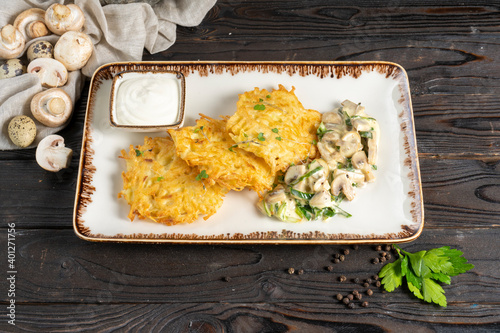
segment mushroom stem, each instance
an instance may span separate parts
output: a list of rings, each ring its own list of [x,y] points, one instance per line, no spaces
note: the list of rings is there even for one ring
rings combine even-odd
[[[70,160],[72,156],[72,150],[63,146],[52,146],[46,149],[46,154],[52,157],[48,162],[52,168],[60,170],[69,166]]]
[[[51,99],[48,104],[48,108],[49,112],[55,115],[59,115],[63,113],[66,107],[66,103],[65,102],[62,98],[58,97]]]
[[[16,30],[12,25],[8,24],[2,28],[1,33],[2,41],[7,44],[11,44],[14,43],[16,35]]]
[[[68,17],[71,13],[71,12],[70,8],[64,5],[59,4],[55,4],[53,8],[54,14],[58,19],[60,19]]]

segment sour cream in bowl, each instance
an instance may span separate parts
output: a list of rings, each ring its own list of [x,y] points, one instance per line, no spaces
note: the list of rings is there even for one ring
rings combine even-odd
[[[110,109],[110,122],[113,127],[140,132],[157,131],[175,128],[182,126],[184,118],[185,79],[181,72],[167,71],[128,71],[117,74],[113,80],[111,92]]]

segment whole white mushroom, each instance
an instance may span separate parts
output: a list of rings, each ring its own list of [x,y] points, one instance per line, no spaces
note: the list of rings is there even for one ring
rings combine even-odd
[[[16,58],[22,54],[25,44],[25,40],[23,36],[20,31],[16,29],[13,25],[7,24],[1,29],[0,34],[0,59],[11,59]]]
[[[49,31],[45,24],[45,12],[43,9],[35,8],[31,8],[24,11],[16,17],[13,26],[20,31],[26,41],[39,37],[48,35]]]
[[[56,127],[62,125],[70,118],[73,108],[72,102],[70,96],[63,90],[59,88],[53,88],[51,89],[45,90],[33,96],[30,106],[31,107],[31,111],[34,117],[43,124],[49,127]]]
[[[86,64],[93,52],[93,44],[89,36],[85,33],[74,31],[68,31],[61,36],[54,47],[54,58],[64,64],[68,71],[72,71],[80,69]]]
[[[85,19],[83,11],[78,6],[74,4],[70,4],[66,5],[55,3],[48,8],[45,13],[45,23],[50,30],[51,31],[56,34],[61,35],[68,31],[80,31],[83,26]]]

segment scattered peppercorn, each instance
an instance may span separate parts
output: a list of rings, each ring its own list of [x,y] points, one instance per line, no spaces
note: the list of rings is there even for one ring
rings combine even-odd
[[[341,282],[345,282],[347,278],[345,278],[347,277],[343,275],[339,277],[339,281]]]
[[[375,248],[376,251],[381,251],[382,249],[381,245],[377,245]]]
[[[392,258],[391,254],[387,254],[386,259],[389,260]]]
[[[359,248],[359,246],[357,245],[353,245],[353,249],[356,250],[360,249]]]
[[[342,301],[343,300],[343,296],[341,294],[337,294],[336,296],[337,300]]]
[[[231,280],[231,277],[227,276],[223,278],[223,281],[228,282],[232,281]]]
[[[302,275],[304,272],[304,270],[303,269],[299,269],[297,273],[298,275]]]
[[[326,268],[328,271],[333,271],[333,267],[334,266],[330,265]]]
[[[351,301],[354,299],[354,295],[352,294],[350,294],[346,297]]]
[[[340,254],[336,253],[334,256],[334,258],[339,259],[340,258]]]
[[[369,278],[368,278],[364,281],[367,283],[371,283],[373,281]]]
[[[358,293],[359,294],[354,295],[356,299],[357,300],[361,300],[362,299],[362,295]]]
[[[359,294],[358,290],[354,290],[353,289],[352,294],[355,295]]]
[[[380,281],[376,281],[375,285],[377,286],[375,287],[381,287],[381,282]]]
[[[333,263],[337,264],[338,263],[341,261],[337,258],[336,257],[333,261]]]
[[[344,300],[342,300],[345,305],[346,303],[346,305],[350,303],[350,300],[346,297],[344,298],[342,299]]]
[[[356,278],[353,279],[354,284],[355,283],[359,283],[360,281],[360,279],[356,277]]]
[[[379,276],[378,275],[374,275],[372,276],[373,280],[377,281],[379,278]]]
[[[368,307],[369,303],[366,301],[365,301],[361,303],[361,306],[364,307]]]
[[[386,245],[385,247],[385,251],[390,251],[392,247],[391,245]]]
[[[347,305],[349,309],[354,309],[355,305],[354,303],[350,303]]]
[[[288,269],[288,273],[290,274],[294,274],[295,270],[293,267],[291,267]]]
[[[373,295],[373,291],[370,289],[369,288],[366,292],[366,293],[368,296],[372,296]]]
[[[374,258],[372,261],[373,264],[378,264],[379,263],[379,259],[378,258]]]
[[[349,249],[344,249],[343,251],[344,255],[348,255],[350,253]]]
[[[369,288],[369,283],[366,283],[366,281],[363,285],[363,287],[367,288],[368,286]]]
[[[386,261],[386,257],[383,257],[378,260],[382,263]]]
[[[344,261],[345,260],[345,256],[344,255],[340,255],[339,259],[340,261]]]
[[[379,254],[383,257],[387,256],[387,253],[386,252],[382,252]]]

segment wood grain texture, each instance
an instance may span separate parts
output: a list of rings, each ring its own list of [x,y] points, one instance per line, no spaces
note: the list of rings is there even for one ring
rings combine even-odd
[[[255,303],[306,302],[331,303],[337,293],[346,294],[357,288],[360,292],[367,290],[361,284],[380,270],[382,265],[371,264],[372,258],[381,256],[372,246],[363,246],[357,250],[348,247],[319,245],[303,246],[253,246],[249,245],[215,246],[124,244],[91,243],[78,239],[71,230],[51,230],[31,229],[18,232],[16,239],[18,246],[16,264],[18,268],[16,300],[18,304],[29,303],[134,303],[181,303],[187,300],[191,302],[222,302]],[[475,270],[452,278],[452,286],[444,286],[449,304],[446,310],[453,312],[456,306],[479,304],[500,308],[500,272],[495,265],[500,249],[500,244],[495,241],[499,236],[500,229],[484,230],[426,229],[417,242],[402,245],[404,249],[412,252],[447,245],[465,252],[468,260],[475,265]],[[438,311],[438,307],[426,306],[403,289],[387,295],[371,283],[370,287],[376,292],[369,301],[384,307],[390,302],[396,310],[396,304],[418,311]],[[339,253],[347,247],[351,252],[342,263],[332,264],[333,254]],[[290,267],[304,270],[304,274],[287,274]],[[2,280],[0,286],[7,291],[7,280]],[[344,274],[348,279],[345,283],[338,280]],[[0,293],[0,300],[7,301],[7,295]],[[324,268],[333,264],[334,271],[330,272]],[[6,263],[2,262],[0,269],[7,271]],[[0,237],[5,242],[6,233],[2,233]],[[360,278],[357,284],[351,279]],[[223,280],[229,276],[229,283]]]

